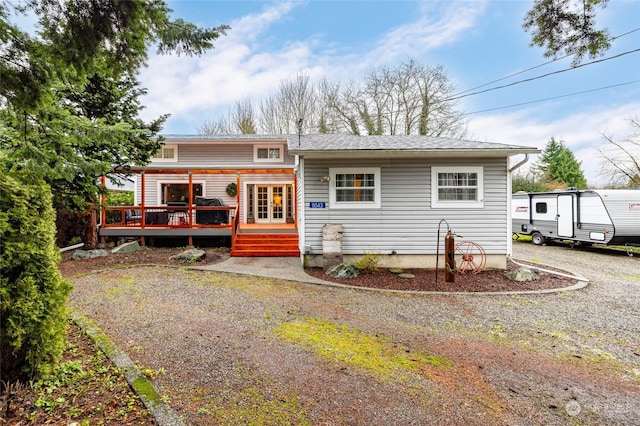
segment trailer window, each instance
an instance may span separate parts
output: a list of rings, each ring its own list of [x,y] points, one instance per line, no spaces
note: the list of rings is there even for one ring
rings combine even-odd
[[[542,214],[546,214],[547,212],[547,203],[545,202],[540,202],[536,203],[536,213]]]

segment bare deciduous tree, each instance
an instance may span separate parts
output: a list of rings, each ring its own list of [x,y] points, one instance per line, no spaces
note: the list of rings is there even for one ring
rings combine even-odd
[[[328,107],[332,109],[341,120],[346,132],[357,134],[363,133],[372,134],[416,134],[436,136],[463,137],[466,133],[466,124],[463,114],[457,110],[455,101],[451,100],[454,89],[442,67],[428,67],[409,60],[396,68],[382,66],[371,70],[364,80],[363,85],[352,83],[341,90],[338,85],[331,86]]]
[[[415,134],[459,138],[466,135],[466,122],[452,97],[454,89],[442,67],[428,67],[411,60],[395,68],[384,66],[372,69],[362,82],[352,82],[345,84],[328,81],[325,77],[314,84],[307,75],[301,74],[289,80],[282,81],[277,93],[269,96],[259,103],[259,116],[255,117],[248,101],[236,105],[235,114],[229,114],[230,118],[208,125],[217,132],[221,130],[230,130],[228,124],[234,124],[243,134],[252,129],[250,123],[260,132],[271,134],[304,133],[342,133],[380,135],[385,134]],[[251,116],[250,120],[240,120],[243,114]],[[302,122],[302,129],[297,128]]]
[[[245,98],[244,100],[236,102],[232,117],[232,121],[237,128],[240,134],[257,134],[257,127],[253,105],[249,99]]]
[[[637,117],[627,119],[632,131],[623,140],[617,141],[612,137],[603,133],[603,136],[606,141],[604,145],[598,148],[602,158],[602,175],[607,177],[611,185],[617,187],[640,187],[640,121]]]
[[[221,115],[217,120],[206,120],[201,127],[197,129],[198,133],[204,135],[235,134],[256,134],[258,130],[254,109],[250,100],[247,98],[236,102],[233,109],[226,114]]]

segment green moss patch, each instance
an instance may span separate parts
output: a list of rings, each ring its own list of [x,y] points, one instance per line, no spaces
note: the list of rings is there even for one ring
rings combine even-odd
[[[289,397],[279,394],[277,398],[268,398],[261,392],[254,388],[247,388],[233,394],[231,398],[220,404],[212,404],[198,409],[198,414],[205,414],[214,418],[216,423],[222,425],[236,425],[240,424],[247,425],[296,425],[305,426],[311,424],[301,406],[297,397]]]
[[[349,326],[337,324],[324,320],[312,318],[305,318],[300,320],[282,324],[273,331],[277,337],[283,340],[308,349],[330,361],[344,363],[367,371],[382,379],[392,379],[402,373],[419,373],[429,366],[434,367],[447,367],[452,365],[450,361],[445,358],[416,351],[412,351],[394,343],[387,337],[379,334],[371,335]]]

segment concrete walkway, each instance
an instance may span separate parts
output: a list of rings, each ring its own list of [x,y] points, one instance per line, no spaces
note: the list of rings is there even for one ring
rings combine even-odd
[[[231,257],[223,261],[209,265],[199,266],[195,266],[194,269],[224,272],[258,276],[317,284],[337,285],[336,283],[320,280],[305,273],[301,261],[298,257]]]

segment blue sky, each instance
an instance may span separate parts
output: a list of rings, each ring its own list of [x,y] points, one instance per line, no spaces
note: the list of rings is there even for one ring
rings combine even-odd
[[[257,101],[276,91],[280,82],[304,72],[313,78],[325,76],[334,81],[358,80],[373,67],[383,65],[394,66],[412,58],[425,65],[442,65],[459,91],[465,91],[549,61],[539,48],[529,47],[530,35],[520,26],[533,1],[314,1],[290,2],[169,0],[175,16],[205,26],[230,25],[232,29],[215,43],[216,48],[199,58],[151,55],[148,65],[139,78],[150,94],[144,99],[146,119],[165,113],[172,114],[163,132],[170,134],[194,134],[204,121],[217,118],[238,100],[247,97]],[[563,140],[583,164],[583,169],[590,183],[601,182],[600,163],[596,148],[604,142],[602,132],[620,139],[632,132],[625,120],[640,115],[640,51],[610,60],[501,89],[461,99],[460,108],[469,114],[469,139],[543,147],[551,137]],[[613,0],[598,16],[599,24],[608,28],[612,37],[640,28],[640,1]],[[488,86],[483,89],[569,68],[572,58],[566,58]],[[640,48],[640,30],[615,40],[604,58]],[[585,91],[593,92],[540,102],[529,102]],[[629,82],[635,83],[603,90],[592,90]],[[492,110],[515,104],[525,105]]]

